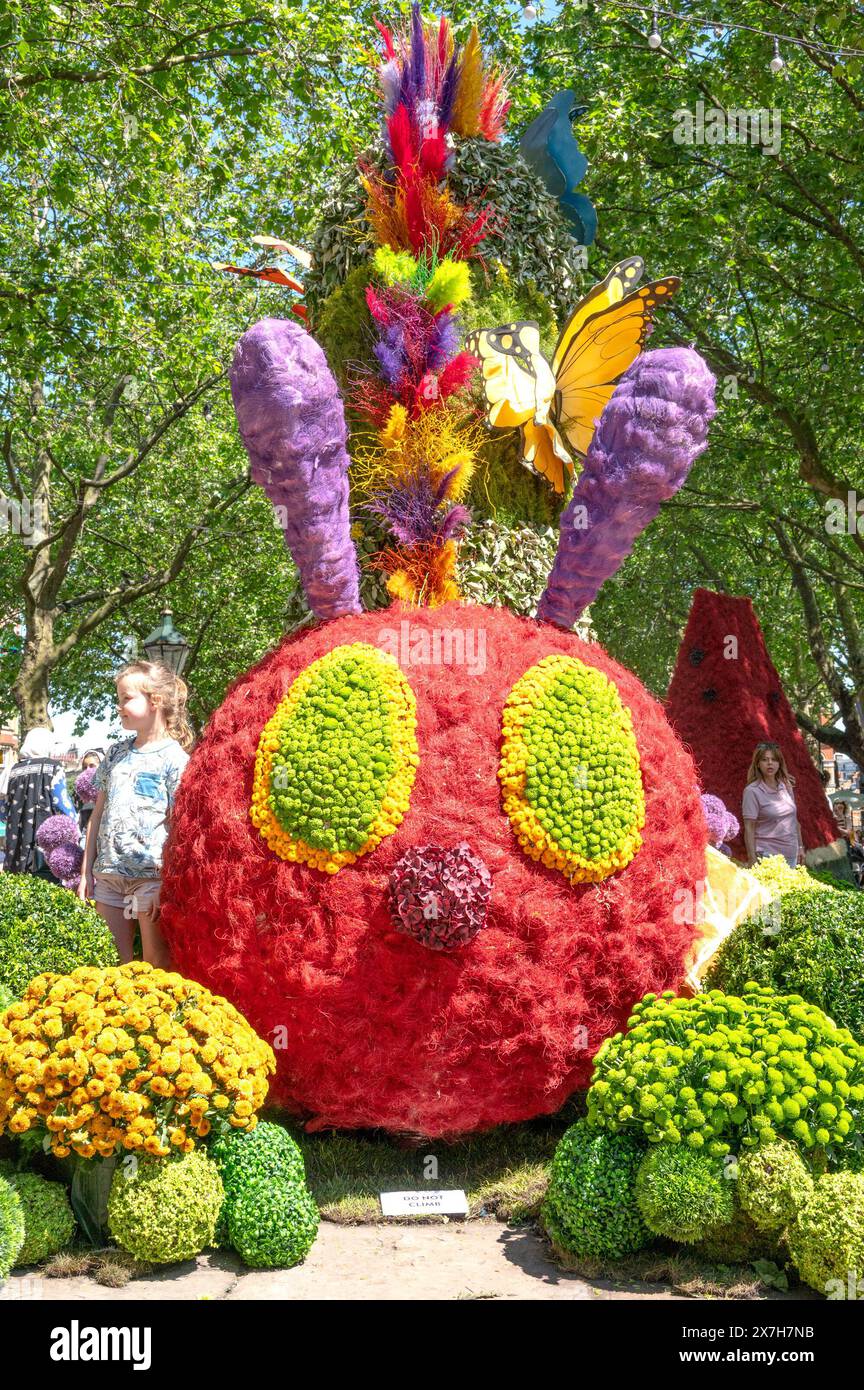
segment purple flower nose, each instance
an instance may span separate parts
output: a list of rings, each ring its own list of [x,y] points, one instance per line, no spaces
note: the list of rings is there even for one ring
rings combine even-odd
[[[412,848],[403,855],[392,871],[389,884],[389,904],[394,927],[434,950],[452,950],[469,942],[485,924],[491,892],[491,875],[481,857],[472,851],[465,841],[449,849],[433,845]]]

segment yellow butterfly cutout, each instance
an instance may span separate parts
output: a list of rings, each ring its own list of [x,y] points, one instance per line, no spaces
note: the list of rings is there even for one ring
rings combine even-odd
[[[573,474],[572,454],[585,455],[597,421],[622,375],[640,353],[651,329],[653,309],[676,292],[682,282],[673,276],[636,288],[645,268],[641,257],[632,257],[615,265],[576,307],[560,336],[550,365],[540,349],[539,326],[533,322],[519,322],[469,334],[465,348],[481,360],[487,404],[487,420],[490,426],[521,429],[522,463],[547,479],[558,494],[564,491],[565,470]]]

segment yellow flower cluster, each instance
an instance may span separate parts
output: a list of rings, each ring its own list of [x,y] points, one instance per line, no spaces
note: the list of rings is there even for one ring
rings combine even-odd
[[[276,1065],[273,1052],[229,1002],[191,981],[141,962],[103,969],[81,967],[66,975],[42,974],[31,981],[22,1000],[0,1015],[0,1133],[21,1134],[44,1127],[55,1156],[107,1157],[122,1149],[159,1156],[193,1150],[196,1138],[205,1138],[214,1123],[248,1131],[254,1127]]]
[[[484,440],[482,427],[455,404],[448,402],[436,409],[423,411],[416,419],[409,420],[405,407],[398,403],[392,404],[387,422],[368,443],[357,441],[352,448],[351,485],[367,494],[379,488],[421,476],[428,476],[433,486],[439,486],[448,474],[453,473],[445,494],[449,501],[458,502],[466,496]]]
[[[565,655],[551,655],[538,662],[515,684],[504,705],[502,750],[498,774],[503,793],[503,806],[521,846],[529,856],[579,882],[599,882],[630,862],[640,848],[645,809],[638,751],[630,717],[615,688],[603,673]]]
[[[407,812],[419,759],[416,732],[416,704],[411,687],[393,657],[368,643],[341,645],[309,665],[295,680],[262,732],[257,750],[250,818],[275,854],[291,862],[304,862],[330,875],[374,849],[384,837],[394,832]]]

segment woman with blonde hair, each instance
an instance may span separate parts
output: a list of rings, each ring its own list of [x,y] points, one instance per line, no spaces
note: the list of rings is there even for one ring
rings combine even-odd
[[[748,863],[751,867],[759,858],[781,854],[792,868],[804,862],[804,849],[793,790],[795,780],[790,774],[780,747],[775,741],[764,741],[756,745],[750,764],[743,799],[744,834]]]
[[[112,745],[95,773],[96,799],[88,825],[79,889],[80,898],[93,898],[112,932],[122,962],[132,960],[135,918],[140,926],[144,960],[163,968],[170,968],[170,957],[158,925],[163,847],[168,835],[168,820],[194,738],[186,717],[187,685],[163,664],[137,660],[123,668],[116,677],[119,716],[124,729],[131,731],[130,737]]]

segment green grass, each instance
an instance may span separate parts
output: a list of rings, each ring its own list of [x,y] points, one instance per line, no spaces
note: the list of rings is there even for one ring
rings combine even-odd
[[[514,1222],[532,1219],[537,1213],[547,1185],[549,1165],[559,1138],[581,1111],[580,1101],[573,1101],[555,1116],[515,1126],[505,1126],[455,1142],[407,1139],[401,1143],[378,1132],[305,1134],[297,1125],[286,1125],[304,1153],[308,1183],[324,1219],[346,1225],[382,1221],[378,1194],[385,1191],[451,1189],[464,1189],[468,1198],[469,1216],[496,1215],[500,1220]],[[407,1221],[442,1219],[434,1216],[429,1218],[408,1217]]]

